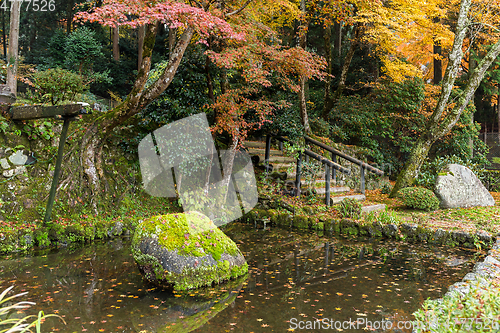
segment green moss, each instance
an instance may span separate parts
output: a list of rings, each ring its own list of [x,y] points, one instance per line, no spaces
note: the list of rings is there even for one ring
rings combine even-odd
[[[16,231],[12,230],[8,230],[1,233],[0,234],[0,252],[4,253],[11,252],[12,252],[16,249],[17,237]]]
[[[48,229],[46,228],[39,228],[34,230],[34,237],[36,244],[40,247],[46,247],[50,246],[51,242],[49,238],[48,231]]]
[[[197,268],[185,267],[182,272],[178,274],[170,271],[164,271],[160,281],[168,281],[168,283],[173,284],[175,290],[186,290],[195,289],[200,287],[207,286],[207,282],[218,284],[224,281],[247,274],[248,270],[248,264],[245,264],[237,268],[231,269],[228,261],[219,261],[216,266],[202,266]]]
[[[340,221],[335,219],[333,219],[331,220],[333,233],[338,234],[340,234]]]
[[[196,288],[212,283],[216,283],[243,275],[249,271],[246,263],[240,267],[230,265],[229,260],[220,261],[223,252],[235,257],[241,253],[234,242],[215,226],[212,221],[202,214],[195,212],[170,214],[153,217],[141,223],[136,230],[132,243],[132,250],[134,258],[139,265],[144,267],[144,273],[148,280],[173,285],[176,290],[184,290]],[[204,256],[209,254],[217,261],[217,265],[211,266],[185,267],[181,273],[165,271],[159,261],[153,256],[144,254],[138,249],[139,243],[144,238],[155,238],[162,247],[183,256]]]
[[[291,225],[292,220],[292,216],[290,213],[286,212],[278,215],[277,221],[277,225],[282,227],[289,228]]]
[[[202,256],[210,253],[216,261],[221,258],[222,253],[227,253],[231,255],[235,255],[239,253],[237,246],[231,241],[224,241],[227,237],[215,225],[208,217],[196,212],[188,212],[155,216],[142,222],[137,229],[134,238],[132,246],[135,247],[140,239],[145,238],[154,238],[158,237],[159,244],[170,251],[177,250],[180,255]]]
[[[295,228],[302,229],[309,229],[310,225],[309,217],[301,215],[296,215],[293,219],[293,225]]]
[[[366,224],[359,224],[359,235],[364,236],[368,236],[369,234],[368,230],[369,226]]]
[[[274,209],[271,209],[266,212],[268,212],[268,216],[272,224],[277,225],[278,223],[278,219],[279,213],[278,211]]]
[[[315,222],[311,224],[312,229],[315,230],[324,230],[324,222],[322,221],[315,221]]]

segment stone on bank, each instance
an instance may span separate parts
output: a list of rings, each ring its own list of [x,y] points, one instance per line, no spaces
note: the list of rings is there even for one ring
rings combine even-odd
[[[450,208],[467,208],[477,206],[494,206],[495,202],[494,199],[481,182],[470,169],[464,166],[456,164],[450,164],[446,166],[448,171],[444,174],[439,174],[436,180],[435,192],[440,201],[440,206],[445,209]]]
[[[142,222],[135,230],[132,245],[132,252],[140,271],[147,280],[157,285],[178,290],[187,290],[219,283],[223,281],[241,276],[248,272],[248,266],[245,259],[235,243],[220,230],[209,218],[198,212],[186,212],[155,216]]]

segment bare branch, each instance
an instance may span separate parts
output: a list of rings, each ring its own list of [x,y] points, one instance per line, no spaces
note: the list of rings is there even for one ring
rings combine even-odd
[[[230,13],[226,14],[227,17],[238,14],[239,13],[247,7],[253,0],[247,0],[245,4],[243,6],[236,10]]]

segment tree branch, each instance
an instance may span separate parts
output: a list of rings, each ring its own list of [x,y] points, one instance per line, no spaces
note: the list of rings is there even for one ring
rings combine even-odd
[[[236,10],[225,15],[227,17],[231,17],[229,16],[235,15],[239,13],[247,7],[253,0],[247,0],[245,4],[243,6]]]
[[[449,63],[446,69],[442,86],[443,86],[442,91],[434,112],[430,119],[430,123],[438,123],[441,116],[449,102],[449,98],[451,94],[459,67],[462,60],[462,46],[467,30],[467,17],[471,4],[471,0],[463,0],[461,4],[458,16],[456,32],[452,49],[449,55]]]
[[[145,106],[158,96],[165,91],[172,81],[172,80],[183,57],[184,53],[188,46],[194,33],[194,29],[188,26],[184,31],[181,36],[177,42],[175,47],[169,59],[168,65],[158,79],[152,84],[144,90],[140,97],[139,106]]]

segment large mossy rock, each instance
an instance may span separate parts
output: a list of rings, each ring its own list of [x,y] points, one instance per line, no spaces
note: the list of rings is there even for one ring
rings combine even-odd
[[[248,272],[248,266],[242,254],[234,242],[221,231],[217,227],[209,218],[198,212],[188,212],[156,216],[144,221],[135,229],[132,245],[132,252],[135,260],[143,276],[149,281],[157,285],[178,290],[186,290],[210,285],[241,276]]]
[[[440,201],[441,208],[457,208],[461,207],[465,208],[477,206],[494,206],[495,202],[494,199],[481,182],[470,169],[464,166],[456,164],[448,164],[446,174],[441,174],[437,176],[435,190],[436,195]]]

